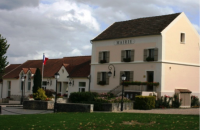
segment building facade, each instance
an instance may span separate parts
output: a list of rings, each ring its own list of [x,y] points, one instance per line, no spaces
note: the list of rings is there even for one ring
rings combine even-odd
[[[91,57],[89,56],[78,56],[76,57],[66,57],[59,59],[49,59],[44,66],[44,73],[42,87],[45,89],[51,89],[55,91],[56,87],[56,78],[55,80],[54,75],[57,71],[58,72],[60,76],[58,80],[57,81],[57,93],[59,93],[62,95],[66,94],[69,96],[71,92],[81,92],[88,91],[89,87],[89,82],[88,75],[90,75],[90,65]],[[8,71],[3,75],[3,79],[1,83],[1,88],[2,94],[1,98],[5,98],[9,97],[14,99],[15,100],[20,100],[22,93],[27,97],[28,95],[32,94],[33,80],[36,70],[38,67],[42,73],[41,67],[42,69],[42,60],[30,60],[20,65],[16,66]],[[24,82],[21,81],[22,74],[25,78]],[[11,68],[12,64],[5,69]],[[23,87],[23,92],[22,90]]]
[[[125,93],[127,97],[132,98],[135,94],[149,95],[149,93],[156,92],[158,97],[166,95],[172,96],[175,92],[176,89],[187,89],[191,91],[193,95],[199,96],[199,35],[190,22],[184,13],[175,14],[144,18],[119,22],[113,24],[91,41],[92,45],[91,73],[93,80],[91,81],[92,91],[103,92],[113,92],[118,89],[119,90],[116,94],[121,92],[121,76],[124,72],[126,76],[126,81],[131,82],[135,81],[146,82],[158,82],[159,86],[149,85],[128,85],[125,89]],[[110,77],[106,74],[110,71],[112,72],[112,76]],[[115,70],[115,76],[114,73],[114,68]]]

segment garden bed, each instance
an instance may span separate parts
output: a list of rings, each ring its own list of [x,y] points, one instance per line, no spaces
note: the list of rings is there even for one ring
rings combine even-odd
[[[37,100],[33,100],[31,101],[24,101],[23,104],[23,109],[27,109],[40,110],[44,110],[53,109],[54,107],[54,102],[52,101],[45,101]]]
[[[102,103],[100,107],[100,111],[113,111],[111,112],[117,111],[121,111],[121,103]],[[129,103],[131,102],[127,103],[123,103],[123,110],[132,110],[133,108],[133,103]]]

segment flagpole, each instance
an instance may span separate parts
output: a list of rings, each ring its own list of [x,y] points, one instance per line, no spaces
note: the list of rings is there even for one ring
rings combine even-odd
[[[42,77],[41,88],[43,84],[43,78],[44,66],[45,54],[46,53],[43,53],[43,57],[42,70]]]

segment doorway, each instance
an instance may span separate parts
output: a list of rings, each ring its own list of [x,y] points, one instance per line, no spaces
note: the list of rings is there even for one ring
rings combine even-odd
[[[147,71],[147,82],[153,82],[154,80],[154,72],[152,71]],[[147,91],[153,91],[153,85],[147,85]]]

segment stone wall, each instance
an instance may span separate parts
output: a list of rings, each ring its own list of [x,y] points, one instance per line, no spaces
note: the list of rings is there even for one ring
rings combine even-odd
[[[57,103],[57,112],[93,112],[93,104],[84,104],[70,103]]]
[[[46,101],[35,100],[31,101],[24,101],[23,104],[23,109],[27,109],[40,110],[54,109],[54,102],[52,101]]]
[[[121,103],[105,103],[101,104],[101,110],[104,111],[121,111]],[[123,110],[132,110],[133,108],[133,103],[123,103]]]
[[[0,101],[0,103],[9,103],[9,99],[7,98],[1,98]]]

